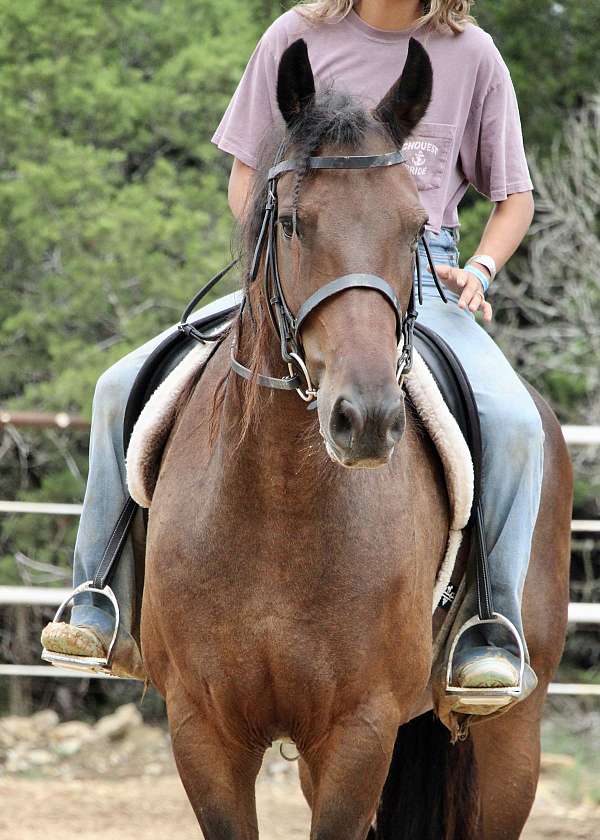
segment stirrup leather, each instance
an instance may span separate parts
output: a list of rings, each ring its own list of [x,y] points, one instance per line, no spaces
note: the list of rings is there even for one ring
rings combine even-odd
[[[115,623],[113,635],[105,657],[90,657],[69,655],[47,650],[43,647],[41,658],[55,666],[70,669],[103,673],[113,677],[117,677],[110,670],[111,657],[117,638],[120,620],[119,606],[113,591],[107,584],[104,588],[95,587],[91,580],[80,585],[60,604],[52,622],[59,622],[69,603],[78,595],[85,592],[95,593],[106,597],[111,603],[115,611]]]
[[[523,683],[525,667],[525,652],[523,643],[519,634],[513,623],[500,613],[492,612],[493,618],[483,619],[476,615],[463,624],[452,643],[446,671],[446,695],[455,695],[458,701],[457,706],[494,706],[501,707],[509,704],[514,698],[520,698],[523,692]],[[476,687],[472,688],[453,685],[452,680],[455,652],[462,636],[469,630],[475,627],[496,624],[508,629],[517,642],[519,654],[519,677],[517,686],[508,686],[484,688]]]

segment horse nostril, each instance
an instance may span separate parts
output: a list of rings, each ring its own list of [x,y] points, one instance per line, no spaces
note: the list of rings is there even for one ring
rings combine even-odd
[[[404,405],[401,399],[396,406],[390,411],[389,416],[390,421],[389,430],[389,434],[395,444],[400,440],[404,432],[405,426],[405,418]]]
[[[339,397],[334,404],[330,417],[329,430],[332,443],[342,452],[353,458],[378,459],[388,458],[391,451],[403,435],[405,423],[403,399],[396,394],[387,397],[383,396],[378,400],[373,400],[369,408],[360,397],[356,402],[346,397]]]
[[[348,399],[340,397],[336,402],[332,411],[330,422],[330,430],[333,440],[340,446],[344,448],[349,448],[355,435],[359,434],[363,427],[364,423],[362,414],[358,408],[351,402]]]

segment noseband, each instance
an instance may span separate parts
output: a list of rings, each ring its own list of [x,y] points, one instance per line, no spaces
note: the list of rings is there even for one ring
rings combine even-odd
[[[280,342],[282,359],[288,365],[289,376],[276,378],[259,374],[255,377],[251,370],[237,361],[235,341],[231,351],[231,366],[235,373],[248,380],[256,378],[258,385],[281,390],[295,390],[304,401],[310,402],[317,397],[303,356],[300,331],[305,319],[324,302],[349,289],[367,288],[379,292],[393,309],[396,321],[396,337],[398,345],[397,380],[409,372],[412,364],[414,323],[417,317],[414,283],[412,288],[407,310],[404,315],[394,290],[384,278],[370,274],[350,274],[339,277],[321,287],[304,301],[295,316],[286,302],[278,268],[276,230],[278,215],[277,183],[280,176],[288,172],[312,170],[362,170],[392,166],[406,162],[401,150],[379,155],[359,156],[310,157],[299,160],[291,159],[279,160],[283,150],[281,146],[275,163],[268,173],[267,198],[263,218],[250,272],[250,283],[257,279],[261,261],[264,255],[263,279],[264,295],[271,322]],[[437,289],[443,301],[447,301],[436,273],[425,236],[421,233],[421,239]],[[422,291],[420,261],[417,247],[415,254],[418,301],[422,304]]]

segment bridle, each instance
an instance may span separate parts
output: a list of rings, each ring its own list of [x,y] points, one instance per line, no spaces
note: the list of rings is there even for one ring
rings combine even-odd
[[[404,315],[396,294],[385,278],[370,274],[348,274],[330,281],[307,298],[294,316],[286,301],[278,268],[276,229],[278,218],[277,182],[284,173],[312,170],[362,170],[394,166],[407,161],[400,149],[380,155],[318,156],[301,159],[281,159],[284,150],[282,145],[268,174],[267,199],[249,277],[250,284],[256,280],[264,255],[263,276],[264,297],[272,325],[279,339],[282,359],[288,366],[289,376],[278,378],[254,373],[237,360],[235,339],[231,349],[231,367],[235,373],[248,380],[255,380],[260,386],[281,390],[295,390],[305,402],[316,400],[317,390],[313,385],[303,356],[300,330],[307,317],[325,301],[349,289],[368,288],[379,292],[391,306],[395,314],[398,351],[396,376],[399,383],[412,367],[414,324],[418,314],[415,304],[415,289],[413,284],[407,310]],[[423,232],[421,239],[437,289],[443,301],[447,301],[434,267],[427,241]],[[422,305],[422,288],[420,262],[417,248],[415,248],[418,302]]]

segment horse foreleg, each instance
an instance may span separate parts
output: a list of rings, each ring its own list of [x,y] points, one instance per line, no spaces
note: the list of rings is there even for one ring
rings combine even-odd
[[[534,801],[539,774],[540,752],[540,728],[542,699],[537,697],[539,689],[532,696],[505,715],[493,720],[475,725],[471,729],[478,771],[478,780],[481,798],[480,829],[480,840],[516,840],[520,837]]]
[[[226,741],[218,730],[184,694],[174,697],[167,697],[167,708],[174,756],[183,785],[206,840],[257,840],[258,832],[255,795],[255,783],[262,759],[262,753],[250,751],[239,744]]]
[[[298,764],[298,770],[301,789],[308,806],[312,809],[313,796],[312,781],[308,765],[304,759],[300,758]]]
[[[370,710],[363,714],[338,723],[324,742],[314,751],[307,751],[304,757],[310,774],[310,785],[305,778],[303,788],[312,808],[311,840],[365,840],[369,834],[370,827],[387,774],[397,729],[393,714],[373,714]]]

